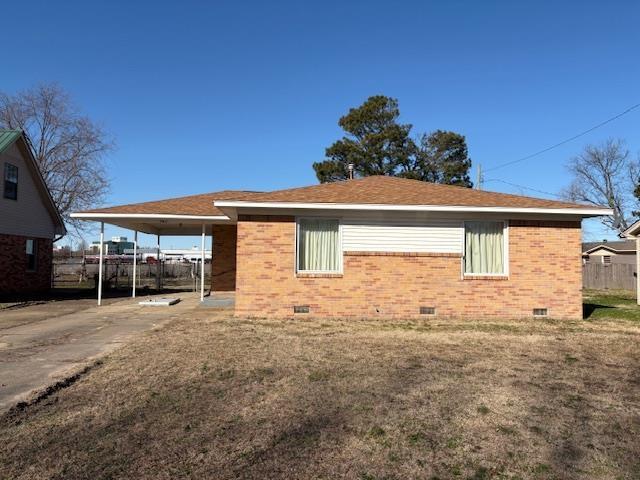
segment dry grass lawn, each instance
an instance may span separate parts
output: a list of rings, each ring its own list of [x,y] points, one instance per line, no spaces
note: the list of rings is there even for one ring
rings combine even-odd
[[[129,478],[295,479],[340,478],[363,479],[449,478],[640,479],[640,322],[601,316],[581,322],[468,322],[441,320],[406,322],[358,321],[295,321],[239,320],[211,310],[198,309],[162,329],[150,332],[99,362],[75,383],[22,410],[15,409],[0,418],[0,478],[30,479]]]

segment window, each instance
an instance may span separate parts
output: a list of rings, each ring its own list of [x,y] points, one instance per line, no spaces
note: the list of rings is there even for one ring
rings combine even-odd
[[[27,269],[29,271],[36,271],[37,267],[37,241],[33,239],[27,239],[26,242]]]
[[[18,176],[18,167],[9,163],[5,163],[4,170],[4,198],[15,200],[17,200]]]
[[[506,267],[506,255],[505,226],[504,222],[470,221],[472,222],[465,222],[465,240],[464,273],[470,275],[505,275],[507,270]]]
[[[342,250],[340,242],[340,234],[339,221],[335,219],[311,218],[299,219],[298,223],[297,240],[297,271],[304,272],[332,272],[337,273],[341,271],[342,257]]]
[[[602,257],[602,260],[604,264],[611,264],[611,256],[607,255],[606,255]]]

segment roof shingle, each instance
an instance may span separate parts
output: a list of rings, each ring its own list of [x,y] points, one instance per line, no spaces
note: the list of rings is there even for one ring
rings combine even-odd
[[[224,213],[214,206],[214,200],[248,200],[258,192],[227,190],[226,191],[214,192],[140,203],[128,204],[87,210],[80,213],[134,214],[162,214],[185,215],[211,216],[224,215]]]
[[[345,204],[457,206],[482,207],[547,208],[591,208],[593,205],[587,205],[472,189],[387,176],[373,176],[364,178],[268,192],[256,192],[236,190],[229,190],[154,201],[88,210],[80,213],[135,214],[165,214],[215,216],[225,214],[213,205],[216,200],[259,202],[310,203]]]
[[[594,205],[587,205],[479,190],[456,186],[438,184],[389,176],[371,176],[363,178],[256,194],[246,199],[234,198],[229,200],[245,200],[253,202],[329,203],[336,204],[407,205],[490,207],[537,208],[592,208]]]

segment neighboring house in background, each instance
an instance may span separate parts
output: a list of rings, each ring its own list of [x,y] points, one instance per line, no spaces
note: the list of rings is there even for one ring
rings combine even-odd
[[[618,241],[586,242],[582,244],[582,255],[584,263],[596,263],[609,264],[613,263],[636,264],[636,246],[634,240],[622,240]]]
[[[201,235],[204,249],[205,232],[213,237],[212,292],[235,291],[235,315],[245,317],[330,317],[417,318],[423,316],[485,318],[526,318],[548,316],[560,319],[582,319],[581,219],[612,214],[611,209],[464,188],[384,176],[377,176],[265,193],[228,191],[76,212],[72,217],[118,225],[124,228],[159,235]]]
[[[18,130],[0,130],[0,171],[2,175],[2,183],[0,187],[0,295],[34,293],[48,290],[51,286],[51,277],[53,241],[66,233],[63,221],[46,186],[32,153],[30,145],[23,133]]]

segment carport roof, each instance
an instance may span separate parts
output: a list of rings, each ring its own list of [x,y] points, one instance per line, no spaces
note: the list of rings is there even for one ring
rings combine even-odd
[[[257,192],[237,190],[225,190],[223,191],[206,193],[160,200],[120,205],[116,206],[93,209],[78,212],[78,214],[89,214],[93,213],[104,214],[163,214],[184,215],[207,216],[220,216],[225,214],[213,205],[215,200],[249,200],[254,196],[263,192]]]
[[[221,191],[153,201],[87,210],[70,214],[74,218],[108,223],[124,228],[152,234],[169,235],[196,235],[201,233],[202,224],[217,224],[234,223],[220,210],[214,206],[214,201],[228,199],[241,200],[248,200],[259,192],[255,192],[236,190]]]

